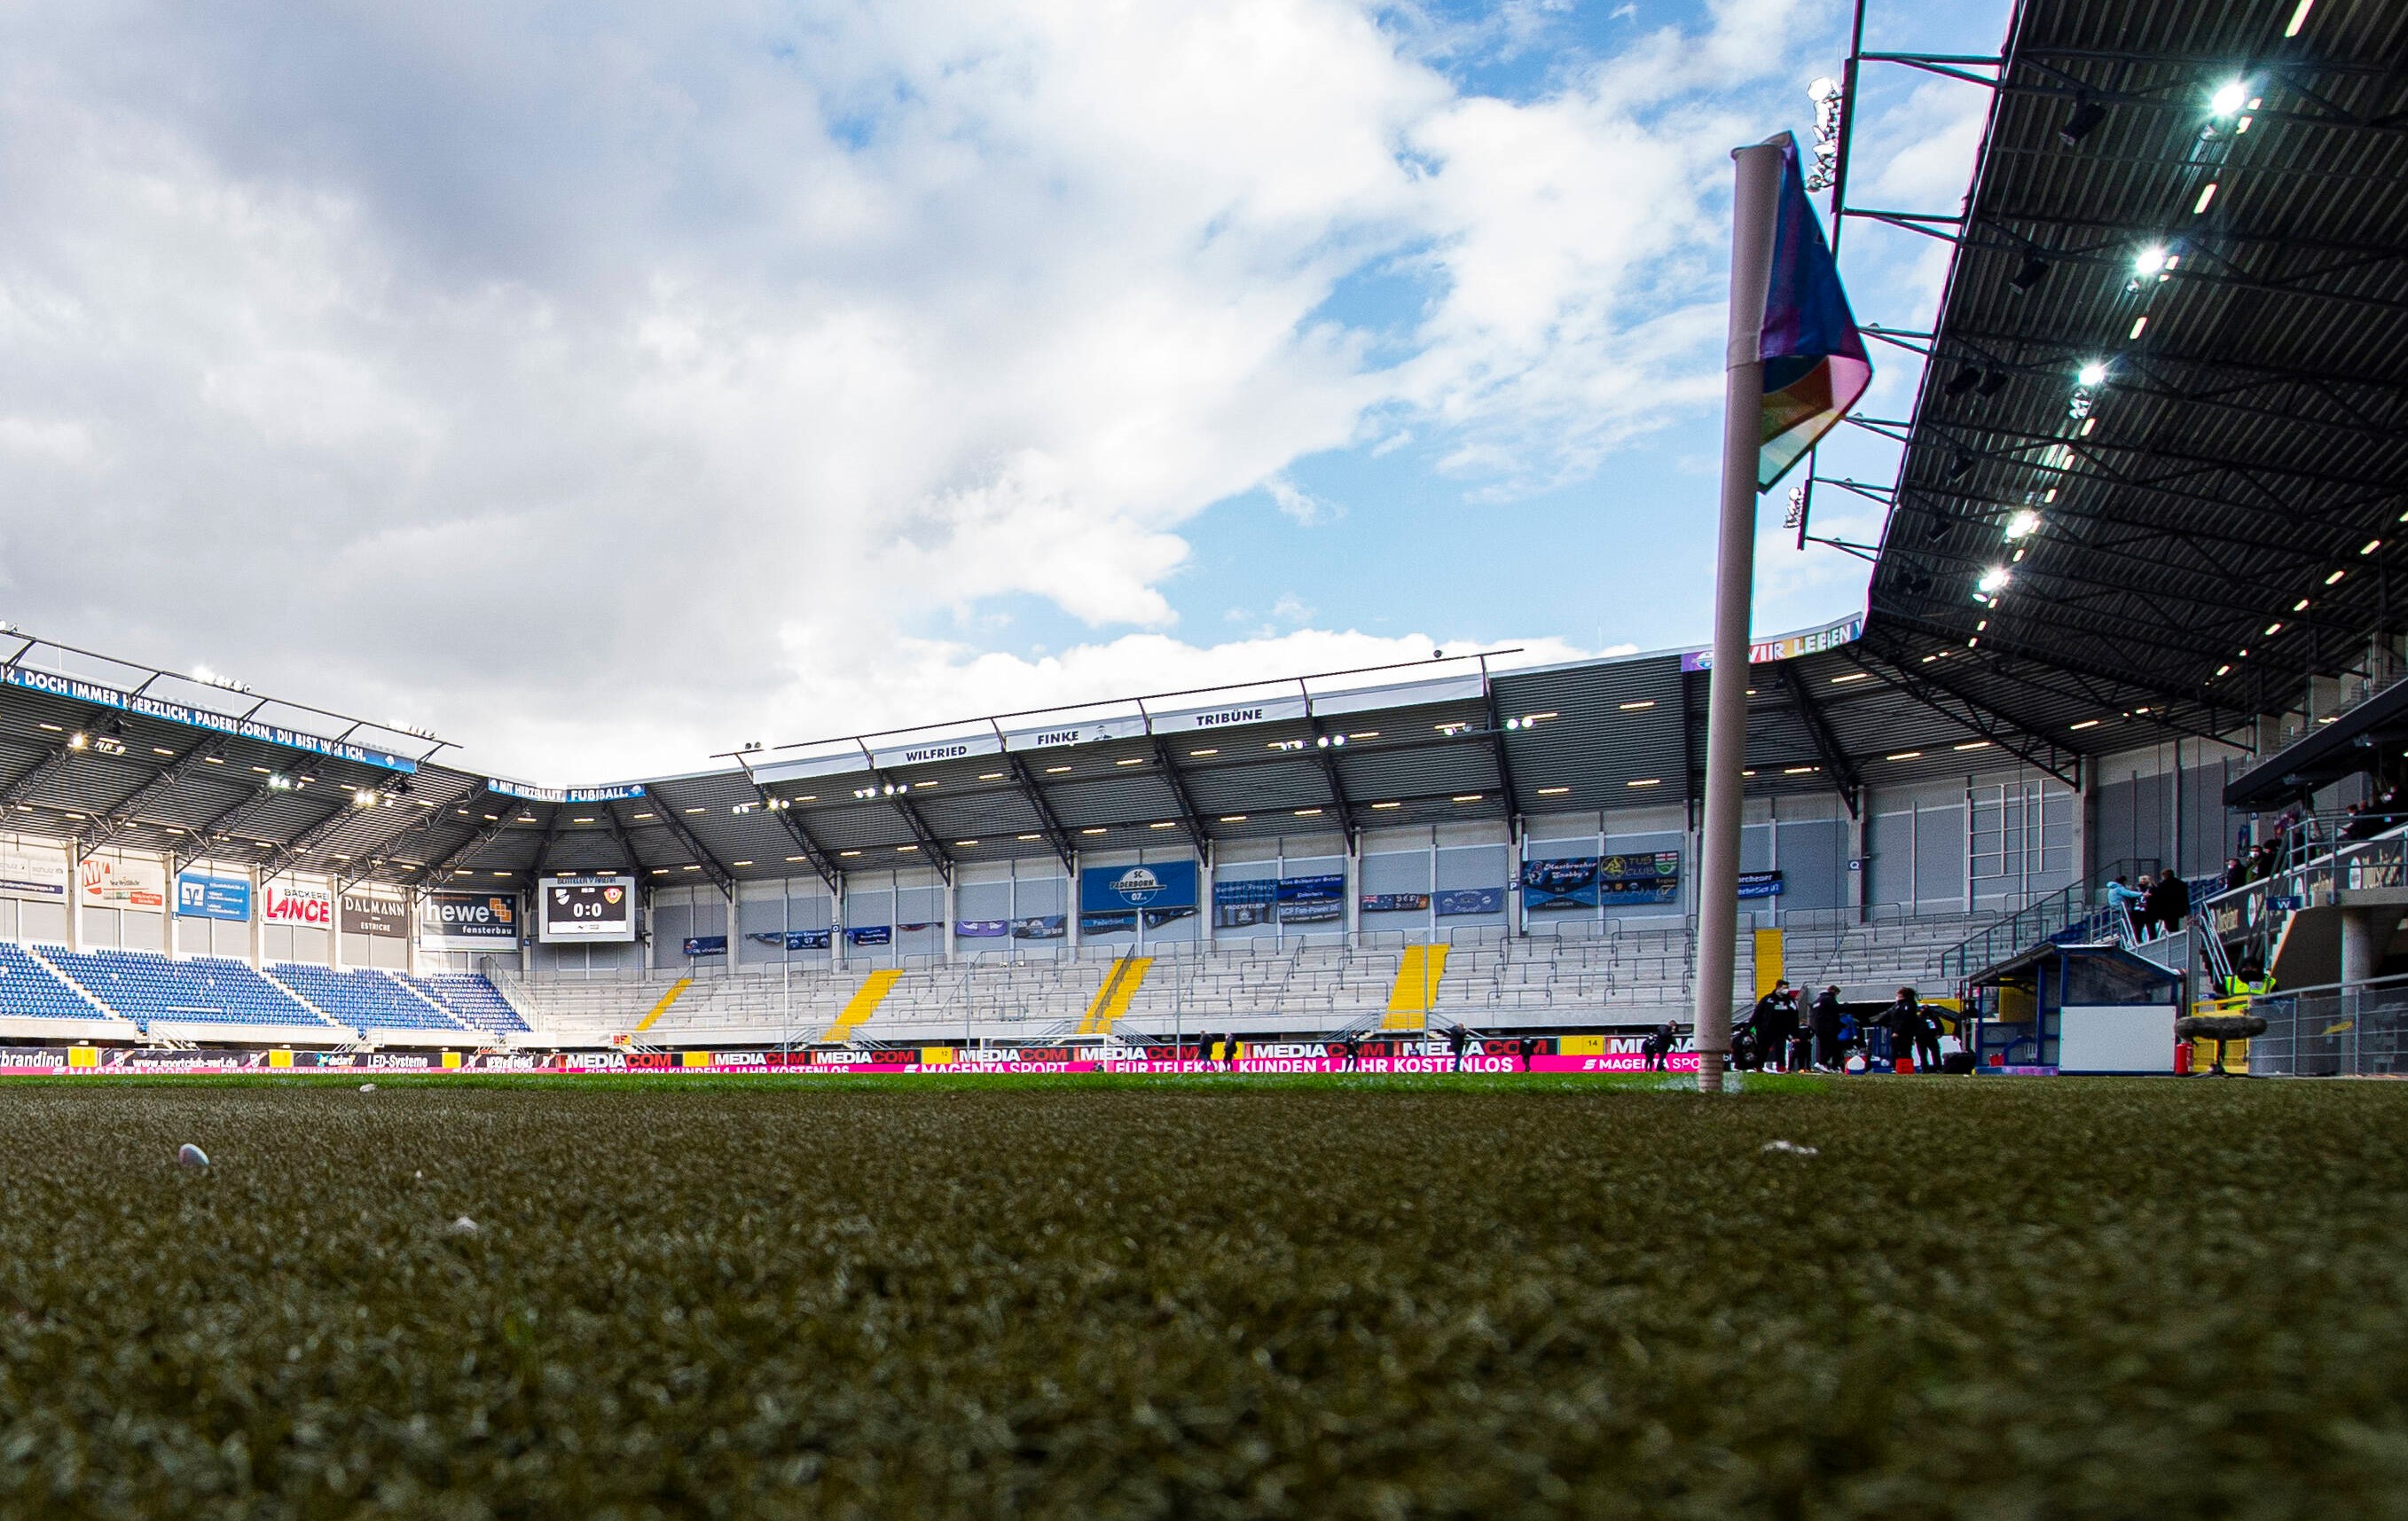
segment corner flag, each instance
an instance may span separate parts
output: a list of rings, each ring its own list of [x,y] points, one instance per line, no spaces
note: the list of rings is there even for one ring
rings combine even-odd
[[[1763,363],[1762,442],[1756,470],[1758,493],[1768,490],[1852,408],[1870,384],[1871,367],[1829,251],[1804,186],[1795,138],[1784,133],[1779,142],[1783,162],[1766,304],[1760,330],[1759,352]]]

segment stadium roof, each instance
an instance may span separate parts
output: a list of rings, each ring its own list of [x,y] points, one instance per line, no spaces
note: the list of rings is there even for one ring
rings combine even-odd
[[[1933,332],[1886,336],[1932,354],[1911,421],[1865,420],[1906,444],[1895,487],[1847,486],[1892,502],[1861,627],[1824,631],[1802,654],[1753,667],[1748,787],[1754,796],[1838,793],[1853,811],[1865,784],[1961,775],[2012,758],[2074,783],[2083,758],[2171,737],[2215,738],[2297,705],[2309,676],[2344,673],[2395,629],[2387,575],[2408,543],[2408,8],[2376,0],[2026,0],[2000,58],[1863,55],[1992,85],[1994,103],[1963,213],[1850,206],[1847,213],[1949,237],[1956,252]],[[1703,759],[1706,679],[1676,652],[1512,671],[1455,660],[740,753],[716,772],[589,789],[538,789],[437,764],[430,738],[273,704],[188,679],[33,642],[0,666],[0,802],[26,830],[109,845],[408,883],[574,870],[635,870],[652,882],[758,879],[1212,841],[1693,801]],[[1260,717],[1203,725],[1206,710],[1247,707]],[[2011,577],[1988,603],[1974,600],[1989,570]]]
[[[2131,744],[2130,713],[2165,735],[2228,735],[2252,716],[2298,708],[2310,676],[2345,674],[2398,627],[2387,580],[2408,544],[2408,7],[2370,0],[2025,0],[2000,60],[1866,56],[1997,83],[1975,177],[1963,214],[1851,206],[1848,213],[1952,238],[1956,253],[1934,332],[1893,337],[1931,354],[1912,423],[1867,423],[1905,440],[1905,459],[1870,585],[1866,654],[1908,691],[1971,704],[2030,739],[2082,752]],[[1976,599],[1985,572],[2012,578],[1990,603]]]

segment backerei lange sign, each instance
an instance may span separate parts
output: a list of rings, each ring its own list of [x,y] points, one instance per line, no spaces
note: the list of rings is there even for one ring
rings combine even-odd
[[[515,922],[515,895],[450,891],[428,893],[422,909],[423,943],[435,948],[494,950],[517,946],[519,929]]]

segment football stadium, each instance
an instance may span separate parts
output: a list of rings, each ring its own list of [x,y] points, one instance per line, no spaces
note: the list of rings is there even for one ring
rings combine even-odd
[[[0,1492],[12,1514],[2374,1516],[2408,1494],[2408,1254],[2395,1204],[2407,1183],[2408,930],[2408,621],[2389,607],[2388,567],[2408,561],[2408,14],[2379,0],[2020,0],[1996,54],[1883,52],[1857,42],[1832,88],[1824,225],[1924,237],[1946,261],[1928,327],[1860,324],[1871,364],[1921,366],[1911,408],[1841,423],[1899,449],[1891,481],[1795,467],[1786,532],[1865,562],[1864,610],[1823,625],[1703,645],[1535,664],[1512,647],[1017,711],[931,712],[908,728],[747,739],[676,775],[506,778],[458,740],[156,665],[93,630],[9,628],[0,642]],[[1851,186],[1845,102],[1877,70],[1981,88],[1989,102],[1960,204],[1889,206]],[[1875,542],[1823,526],[1871,504]]]

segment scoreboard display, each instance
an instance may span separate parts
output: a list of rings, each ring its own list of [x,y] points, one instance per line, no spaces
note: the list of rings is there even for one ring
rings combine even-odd
[[[544,879],[540,884],[539,938],[546,942],[631,942],[636,939],[635,878],[625,876]]]

